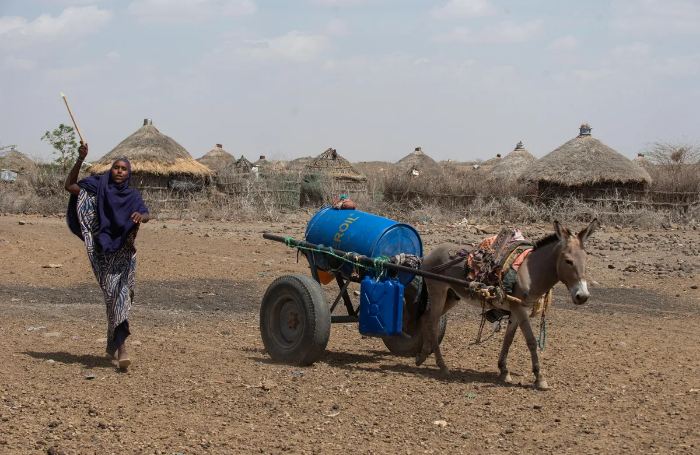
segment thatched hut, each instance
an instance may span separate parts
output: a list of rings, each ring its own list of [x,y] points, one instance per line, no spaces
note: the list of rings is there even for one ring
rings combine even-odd
[[[253,167],[253,165],[248,159],[247,160],[243,154],[239,159],[235,162],[234,167],[237,173],[242,174],[250,173]]]
[[[504,157],[497,160],[490,169],[489,180],[497,180],[507,182],[514,182],[536,159],[524,146],[522,141],[519,141],[513,151],[508,154]]]
[[[221,171],[225,167],[231,163],[236,161],[235,157],[229,153],[224,149],[222,144],[217,144],[211,150],[201,157],[196,160],[210,169],[212,172],[217,173]]]
[[[230,163],[220,170],[217,176],[219,182],[229,181],[232,178],[236,179],[242,177],[250,177],[253,166],[252,163],[242,155],[241,158]]]
[[[204,165],[194,160],[191,156],[183,147],[170,137],[161,133],[152,123],[151,119],[145,119],[142,127],[122,141],[113,149],[99,160],[93,163],[89,170],[93,174],[107,171],[115,159],[122,157],[130,159],[132,170],[132,185],[143,190],[165,190],[175,188],[183,188],[192,189],[200,187],[210,180],[212,171]]]
[[[586,197],[592,197],[612,192],[627,194],[646,190],[651,182],[651,177],[647,171],[600,141],[592,137],[590,125],[584,123],[580,128],[580,134],[532,164],[522,173],[520,180],[536,183],[538,194],[551,197],[570,194]]]
[[[316,203],[341,193],[345,193],[354,196],[367,193],[367,178],[353,167],[350,162],[339,154],[334,148],[329,148],[305,165],[303,172],[302,197],[307,202]]]
[[[24,154],[18,151],[12,145],[9,150],[0,152],[0,169],[11,171],[20,175],[29,173],[35,171],[38,165],[31,159]]]
[[[37,165],[33,160],[23,153],[17,151],[14,146],[9,146],[9,149],[0,151],[0,181],[7,182],[13,182],[25,175],[29,174],[36,171]]]
[[[442,169],[438,163],[432,158],[422,151],[422,147],[415,147],[414,151],[401,159],[396,163],[397,167],[403,172],[417,177],[421,175],[439,175],[442,173]]]

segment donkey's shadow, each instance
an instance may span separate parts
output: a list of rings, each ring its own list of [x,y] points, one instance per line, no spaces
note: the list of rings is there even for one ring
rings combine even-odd
[[[491,387],[512,387],[531,388],[532,384],[505,383],[498,379],[498,374],[494,372],[477,371],[470,369],[452,368],[449,376],[443,377],[439,369],[424,366],[418,367],[412,364],[412,359],[408,357],[402,358],[385,351],[374,350],[363,353],[355,353],[327,351],[319,362],[325,363],[332,367],[352,371],[361,371],[373,374],[399,374],[403,376],[416,376],[448,383],[460,383],[464,384],[475,383],[485,384]],[[268,356],[263,357],[249,357],[250,359],[264,363],[275,364]],[[376,365],[379,361],[389,357],[393,360],[386,364]],[[512,377],[518,377],[517,373],[511,372]],[[259,351],[264,354],[264,349]]]

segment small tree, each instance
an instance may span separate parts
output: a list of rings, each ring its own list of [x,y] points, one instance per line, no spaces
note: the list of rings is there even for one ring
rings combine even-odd
[[[695,192],[700,191],[700,149],[697,145],[687,144],[654,143],[647,154],[653,166],[647,168],[652,177],[654,189],[661,191],[684,192]]]
[[[697,146],[690,144],[677,144],[656,142],[648,152],[649,159],[653,164],[668,166],[680,166],[688,164],[696,164],[700,158],[700,150]]]
[[[57,156],[55,163],[59,165],[65,173],[71,162],[77,159],[78,155],[78,149],[79,145],[76,139],[74,128],[63,124],[61,124],[52,131],[46,131],[41,139],[49,143],[55,149],[53,153]]]

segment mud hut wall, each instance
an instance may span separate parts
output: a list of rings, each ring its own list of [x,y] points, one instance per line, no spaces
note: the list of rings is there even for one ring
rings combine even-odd
[[[170,181],[171,177],[166,175],[158,175],[149,173],[133,172],[131,178],[130,184],[141,191],[158,190],[167,190],[169,181]]]
[[[164,175],[140,172],[133,172],[131,179],[131,186],[139,190],[146,202],[169,200],[189,199],[191,194],[200,192],[210,185],[210,179],[206,177],[199,177],[188,174]]]

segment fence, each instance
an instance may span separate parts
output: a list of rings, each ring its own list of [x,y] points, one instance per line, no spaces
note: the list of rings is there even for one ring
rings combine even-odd
[[[594,204],[603,204],[614,209],[618,207],[623,208],[635,207],[640,208],[655,208],[676,210],[686,212],[694,207],[700,206],[700,192],[638,191],[634,190],[622,192],[613,190],[607,190],[593,194],[589,193],[585,196],[575,196],[579,201]],[[425,191],[406,190],[401,192],[393,191],[384,193],[386,200],[392,202],[418,202],[428,205],[436,205],[443,208],[452,209],[467,207],[481,197],[488,197],[488,194],[481,194],[436,193]],[[545,195],[531,194],[519,194],[517,197],[525,202],[536,203],[547,203],[560,200],[563,196],[553,194]],[[502,195],[492,197],[500,198]]]
[[[273,205],[286,208],[298,208],[300,204],[300,180],[295,174],[279,174],[263,175],[243,174],[216,178],[216,188],[221,192],[235,198],[247,198],[252,204]]]

